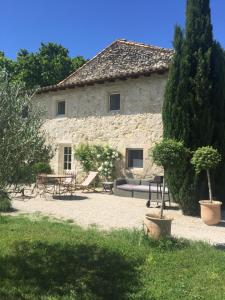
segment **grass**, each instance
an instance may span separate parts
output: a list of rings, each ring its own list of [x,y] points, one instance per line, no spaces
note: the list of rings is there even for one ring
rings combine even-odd
[[[83,300],[138,299],[142,300],[171,299],[225,299],[225,251],[218,250],[202,243],[192,243],[182,240],[176,240],[152,241],[145,237],[141,231],[129,231],[123,230],[107,232],[100,232],[94,227],[85,230],[73,224],[66,222],[50,221],[46,218],[36,218],[0,216],[0,300],[34,299],[49,300],[58,299],[66,300],[79,299]]]

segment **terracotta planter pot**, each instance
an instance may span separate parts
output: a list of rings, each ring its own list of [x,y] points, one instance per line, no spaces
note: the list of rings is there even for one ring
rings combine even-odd
[[[222,203],[218,201],[213,201],[212,203],[208,200],[201,200],[203,201],[199,201],[201,210],[201,218],[204,223],[208,225],[215,225],[220,223],[221,219],[221,207]]]
[[[171,235],[171,227],[172,219],[164,217],[161,220],[160,217],[158,215],[150,214],[146,214],[145,219],[146,233],[151,237],[155,239],[158,239],[163,237],[167,237]]]

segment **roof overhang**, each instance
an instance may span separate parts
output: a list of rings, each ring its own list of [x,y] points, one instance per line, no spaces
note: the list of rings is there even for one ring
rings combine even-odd
[[[129,78],[133,78],[133,79],[137,78],[141,76],[150,76],[153,74],[163,74],[167,72],[168,72],[169,68],[165,66],[161,66],[163,67],[158,67],[155,69],[141,71],[129,73],[122,73],[118,75],[114,76],[105,77],[97,79],[87,80],[83,80],[79,82],[74,83],[60,84],[43,87],[39,88],[36,92],[36,94],[39,94],[61,90],[72,89],[77,87],[81,87],[88,86],[96,84],[103,84],[106,82],[113,82],[116,80],[125,80]]]

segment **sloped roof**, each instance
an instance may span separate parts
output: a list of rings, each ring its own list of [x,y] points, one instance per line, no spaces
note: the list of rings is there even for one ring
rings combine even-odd
[[[164,72],[168,70],[174,51],[171,49],[167,49],[124,40],[119,39],[114,42],[102,51],[65,79],[56,85],[42,88],[37,92],[41,92],[67,88],[72,88],[76,86],[81,86],[87,84],[120,78],[124,78],[132,76],[136,76],[154,73],[155,72]]]

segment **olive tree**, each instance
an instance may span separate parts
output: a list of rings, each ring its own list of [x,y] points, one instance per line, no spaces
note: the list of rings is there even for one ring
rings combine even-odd
[[[52,153],[51,147],[46,144],[46,137],[44,131],[40,130],[43,123],[42,115],[42,111],[33,103],[31,95],[29,95],[24,91],[24,87],[22,85],[13,83],[9,80],[8,74],[4,71],[0,73],[0,200],[7,197],[7,188],[12,184],[17,184],[20,179],[21,182],[21,176],[28,172],[23,172],[24,169],[29,170],[36,162],[48,162],[51,157]],[[24,181],[28,180],[31,174],[26,174]]]

